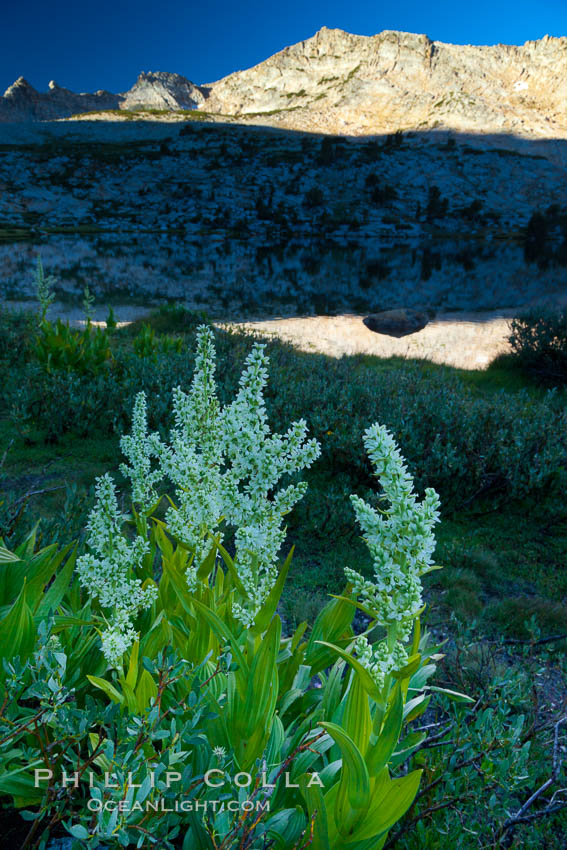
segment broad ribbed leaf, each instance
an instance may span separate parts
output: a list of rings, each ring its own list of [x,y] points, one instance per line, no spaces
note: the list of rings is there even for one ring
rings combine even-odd
[[[58,553],[55,543],[46,547],[38,552],[31,558],[26,566],[28,589],[28,601],[32,610],[36,609],[43,599],[44,591],[45,586],[51,581],[56,574],[57,570],[64,559],[73,546],[72,542]]]
[[[353,670],[342,723],[343,728],[350,737],[362,755],[366,755],[372,729],[372,720],[370,712],[368,695],[358,675]]]
[[[274,847],[278,850],[289,850],[289,848],[295,846],[305,827],[306,823],[305,814],[299,806],[294,809],[283,809],[277,812],[267,821],[266,826],[269,846],[271,846],[270,839],[275,841]]]
[[[27,603],[26,598],[27,587],[25,580],[18,597],[5,617],[0,622],[0,661],[4,658],[13,658],[19,655],[23,659],[27,658],[34,649],[36,637],[36,630],[31,609]]]
[[[198,580],[205,582],[212,571],[215,564],[217,553],[217,546],[218,542],[215,538],[211,544],[211,548],[206,556],[201,563],[196,573]]]
[[[268,703],[277,697],[277,690],[278,676],[276,660],[280,644],[281,632],[281,621],[279,617],[275,617],[272,621],[266,634],[262,640],[258,651],[254,657],[250,670],[244,714],[248,724],[254,726],[264,713]]]
[[[13,797],[17,807],[21,808],[27,805],[36,805],[40,803],[45,793],[45,785],[40,785],[35,788],[35,776],[31,768],[42,768],[46,765],[41,758],[30,763],[12,770],[4,770],[0,779],[0,794]]]
[[[341,701],[343,685],[343,675],[346,663],[342,658],[336,661],[328,674],[328,678],[323,691],[323,696],[321,706],[324,717],[333,720],[336,711]]]
[[[363,757],[353,741],[343,728],[334,723],[322,722],[318,724],[327,730],[341,750],[343,765],[334,809],[335,821],[340,834],[344,836],[351,834],[352,829],[359,819],[365,815],[365,811],[370,799],[370,780],[367,768]]]
[[[268,627],[276,612],[287,576],[293,555],[294,547],[292,547],[280,571],[277,579],[258,614],[252,627],[253,632],[263,633]]]
[[[215,850],[215,846],[209,834],[205,829],[200,815],[196,812],[189,812],[188,819],[190,825],[185,835],[181,850]]]
[[[133,645],[131,651],[128,672],[126,677],[126,681],[130,688],[134,689],[135,688],[138,676],[139,641],[140,640],[136,640]]]
[[[324,641],[316,641],[319,643],[331,649],[348,663],[356,672],[359,676],[365,690],[376,702],[381,703],[381,694],[376,684],[367,670],[363,667],[361,663],[348,652],[340,647]]]
[[[105,680],[97,676],[87,675],[87,679],[96,687],[103,691],[112,701],[118,704],[122,704],[124,702],[124,698],[117,690],[114,686]]]
[[[218,549],[229,572],[235,587],[243,598],[247,599],[248,595],[247,592],[239,576],[233,560],[224,547],[218,542]]]
[[[35,612],[36,617],[43,618],[47,616],[50,611],[56,611],[63,599],[70,585],[75,565],[77,552],[75,544],[75,548],[62,569],[49,588],[44,594]]]
[[[421,715],[426,709],[432,697],[421,694],[407,702],[404,706],[404,710],[403,714],[405,724],[409,723]]]
[[[285,740],[285,729],[277,713],[274,717],[265,756],[268,767],[275,765],[280,763],[282,759],[281,750]]]
[[[406,812],[415,798],[420,782],[422,771],[416,770],[406,776],[387,782],[385,788],[377,788],[371,799],[368,812],[363,822],[352,836],[354,841],[363,841],[374,837],[378,837],[389,830]]]
[[[127,683],[125,679],[120,678],[120,683],[125,704],[130,714],[138,714],[138,703],[133,688]]]
[[[18,556],[2,546],[0,546],[0,563],[17,562],[21,560]]]
[[[445,695],[446,696],[453,701],[460,703],[474,704],[475,700],[471,697],[465,694],[448,689],[435,686],[429,686],[427,690]]]
[[[409,685],[409,689],[413,691],[417,690],[419,691],[424,688],[428,680],[436,671],[436,664],[425,664],[414,672],[410,679]]]
[[[328,652],[321,648],[342,638],[353,631],[350,628],[356,608],[343,598],[334,598],[324,607],[315,620],[306,651],[306,662],[310,664],[315,674],[330,664]],[[351,586],[347,586],[343,595],[347,597]]]
[[[249,673],[249,669],[245,659],[235,638],[228,628],[218,617],[215,612],[208,608],[197,600],[193,599],[190,604],[195,608],[197,613],[204,618],[221,643],[230,645],[232,653],[240,668],[241,675],[247,677]]]
[[[381,730],[375,730],[372,739],[372,743],[366,754],[366,762],[370,776],[377,776],[388,762],[398,742],[401,731],[403,718],[403,700],[400,686],[398,682],[393,692],[391,704],[386,714]]]
[[[322,789],[316,784],[309,784],[311,778],[307,775],[303,775],[298,780],[301,792],[305,800],[309,819],[313,818],[313,840],[310,846],[310,850],[332,850],[329,840],[327,812],[323,796]]]
[[[156,697],[158,690],[157,686],[148,670],[144,669],[141,674],[135,692],[139,713],[143,713],[146,708],[148,708],[151,699]]]

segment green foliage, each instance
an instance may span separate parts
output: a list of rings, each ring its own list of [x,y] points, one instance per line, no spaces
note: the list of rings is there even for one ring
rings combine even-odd
[[[371,480],[369,464],[358,448],[367,422],[381,420],[402,444],[419,490],[431,485],[440,493],[445,507],[455,507],[483,496],[518,497],[547,488],[560,481],[565,457],[565,410],[562,397],[550,394],[540,399],[526,389],[515,392],[477,392],[448,369],[413,362],[393,361],[384,366],[362,356],[337,360],[320,355],[304,355],[283,344],[271,342],[268,346],[277,393],[270,390],[267,399],[268,412],[275,428],[282,429],[290,417],[305,416],[311,432],[321,441],[323,454],[319,472],[346,476],[351,488],[368,486]],[[172,387],[187,384],[194,363],[190,348],[195,319],[178,310],[172,314],[176,327],[187,328],[186,344],[163,353],[159,336],[143,330],[139,340],[152,337],[153,356],[137,357],[126,344],[114,349],[112,369],[80,370],[39,368],[32,362],[9,374],[6,390],[12,417],[22,434],[30,437],[36,428],[46,429],[50,440],[64,433],[123,433],[138,390],[147,392],[151,428],[168,428]],[[227,399],[236,385],[247,342],[246,334],[215,332],[220,366],[220,396]],[[116,333],[114,339],[127,341],[135,331],[128,329]],[[170,320],[169,312],[155,316],[159,326]],[[63,327],[63,339],[74,334],[82,335]]]
[[[114,331],[117,327],[117,323],[113,308],[110,305],[106,321],[106,329],[110,332]]]
[[[515,356],[522,367],[548,384],[558,385],[567,383],[567,309],[550,309],[534,308],[513,319],[511,323],[511,333],[509,339]]]
[[[474,692],[477,697],[474,707],[466,711],[457,703],[437,707],[429,715],[428,737],[407,760],[407,769],[424,767],[423,782],[409,815],[391,834],[385,847],[418,850],[426,846],[436,850],[452,845],[468,850],[490,847],[562,848],[564,842],[565,812],[545,823],[543,806],[527,809],[528,820],[517,827],[516,841],[506,834],[507,819],[527,801],[535,788],[550,777],[554,758],[549,743],[549,728],[555,720],[547,702],[548,690],[555,687],[564,674],[566,659],[560,657],[551,663],[544,650],[536,653],[533,646],[520,648],[514,660],[505,642],[478,642],[477,624],[470,620],[467,626],[456,626],[454,644],[447,649],[447,661],[457,686]],[[543,692],[533,685],[540,680],[545,682]]]
[[[380,419],[403,445],[410,469],[420,489],[432,485],[446,503],[459,504],[485,493],[519,496],[551,484],[560,471],[564,456],[565,411],[560,399],[550,395],[539,401],[525,390],[514,394],[495,393],[483,396],[473,392],[448,370],[434,370],[415,363],[392,364],[386,369],[380,370],[365,362],[365,358],[352,358],[349,363],[321,357],[300,356],[281,346],[272,357],[280,391],[272,401],[270,411],[273,421],[279,422],[284,410],[293,414],[304,409],[310,429],[322,442],[322,466],[333,474],[343,471],[360,484],[369,482],[367,460],[355,451],[366,422]]]
[[[495,843],[503,820],[503,812],[518,808],[528,795],[530,746],[525,711],[528,706],[521,700],[529,687],[528,676],[518,670],[501,675],[493,675],[487,682],[473,711],[464,711],[457,703],[438,714],[429,734],[436,737],[435,747],[429,748],[426,739],[413,755],[409,753],[406,763],[408,768],[424,768],[424,780],[417,803],[410,816],[395,835],[396,847],[414,850],[426,846],[432,850],[442,850],[449,845],[465,849],[499,845]],[[418,733],[409,731],[408,744],[418,742]],[[467,813],[466,822],[460,817],[465,805]],[[477,805],[482,794],[483,806]]]
[[[103,838],[109,847],[136,846],[147,823],[145,800],[191,800],[250,800],[265,806],[259,818],[219,812],[194,822],[191,810],[151,817],[151,833],[166,842],[186,827],[185,847],[194,847],[199,831],[227,850],[246,836],[247,846],[261,850],[266,834],[275,835],[283,848],[300,847],[312,823],[329,835],[325,846],[363,848],[383,837],[413,801],[421,770],[391,780],[386,764],[395,759],[404,691],[414,692],[409,675],[394,685],[390,709],[375,704],[375,689],[354,672],[344,677],[344,663],[339,657],[328,674],[318,673],[320,688],[311,689],[312,676],[324,663],[332,663],[334,652],[321,656],[315,640],[304,641],[305,623],[290,637],[282,638],[280,618],[274,614],[277,596],[269,600],[250,631],[237,628],[228,606],[236,580],[230,573],[202,571],[202,583],[197,593],[189,593],[182,572],[188,554],[156,532],[163,565],[158,603],[122,671],[109,680],[96,649],[96,610],[81,604],[77,589],[58,582],[59,604],[53,594],[44,611],[59,610],[49,626],[41,621],[36,646],[32,613],[21,593],[10,611],[14,626],[6,627],[4,709],[0,717],[0,736],[11,744],[3,750],[1,789],[34,825],[38,842],[58,823],[93,848]],[[313,634],[340,642],[352,632],[353,605],[330,603],[315,623]],[[111,815],[117,807],[92,814],[97,801],[117,801],[126,797],[125,811]],[[63,773],[82,777],[70,794],[58,794]],[[251,776],[243,796],[230,778],[238,772]],[[205,771],[214,769],[214,788],[205,781]],[[429,656],[424,644],[423,665]]]
[[[174,813],[173,806],[182,786],[189,801],[195,796],[192,786],[202,784],[202,770],[211,760],[211,750],[199,726],[204,708],[200,669],[193,670],[169,653],[160,656],[155,664],[148,661],[142,675],[152,684],[152,709],[130,715],[94,689],[81,699],[73,690],[71,670],[80,655],[75,649],[73,661],[45,620],[41,625],[37,646],[27,661],[16,658],[5,664],[5,705],[0,720],[0,736],[5,743],[1,756],[0,795],[9,796],[29,824],[21,830],[30,847],[43,847],[50,836],[64,831],[94,850],[103,840],[106,847],[144,846],[149,827],[146,805],[152,813],[151,830],[169,848],[182,827],[189,828],[189,817]]]
[[[82,306],[85,317],[88,325],[90,325],[92,318],[94,302],[94,295],[90,291],[88,285],[85,285],[84,289]]]
[[[112,355],[109,344],[109,330],[91,326],[90,320],[83,330],[73,330],[58,318],[55,324],[46,320],[41,322],[32,350],[33,358],[47,374],[59,372],[70,373],[93,377],[108,369],[112,362]]]
[[[40,307],[40,320],[44,322],[48,310],[55,297],[52,289],[56,282],[55,277],[51,275],[45,276],[42,261],[38,255],[34,284],[35,283],[36,296]]]
[[[32,806],[28,816],[38,832],[61,822],[74,837],[94,847],[101,838],[115,846],[139,845],[144,810],[102,811],[94,823],[83,794],[59,795],[55,777],[73,763],[80,776],[89,767],[98,774],[89,784],[91,801],[113,796],[101,772],[114,773],[117,790],[132,802],[155,793],[148,766],[159,776],[183,762],[183,790],[202,802],[238,797],[264,804],[259,817],[215,810],[204,819],[190,812],[183,847],[232,848],[236,843],[259,850],[271,834],[281,847],[299,848],[312,832],[321,848],[361,850],[381,845],[415,798],[422,770],[391,776],[404,723],[404,705],[410,703],[412,720],[428,706],[423,694],[435,666],[427,637],[420,639],[419,613],[410,615],[411,654],[400,670],[391,665],[379,683],[353,653],[357,633],[352,625],[359,605],[348,584],[342,596],[325,604],[306,639],[306,621],[291,635],[283,635],[278,609],[291,559],[291,552],[247,618],[238,613],[250,592],[243,586],[260,564],[234,560],[215,535],[204,552],[173,534],[176,506],[161,519],[156,516],[161,499],[126,518],[138,537],[131,549],[122,534],[123,519],[106,485],[100,484],[98,506],[90,515],[89,528],[97,553],[80,556],[78,579],[73,577],[75,550],[53,546],[35,552],[34,534],[12,552],[1,548],[3,608],[0,651],[5,677],[0,729],[12,747],[5,753],[1,790],[20,808]],[[185,405],[192,401],[201,443],[174,462],[196,464],[196,449],[207,453],[212,429],[218,430],[227,410],[254,435],[256,419],[264,429],[262,348],[249,355],[235,408],[226,408],[218,423],[212,420],[214,385],[210,330],[200,331],[198,369]],[[157,435],[148,435],[144,408],[138,398],[132,436],[125,442],[134,486],[149,487],[150,474],[141,455],[155,456]],[[128,637],[107,654],[104,644],[105,629],[115,615],[114,607],[132,620]],[[152,833],[167,841],[180,831],[184,817],[154,821]],[[136,578],[112,577],[114,597],[105,592],[111,578],[93,594],[91,587],[111,564],[115,573],[124,567]],[[386,627],[374,612],[361,635],[367,647],[384,643],[382,635],[367,638]],[[250,776],[250,790],[236,792],[229,771]],[[131,606],[130,599],[136,588],[154,588],[144,603]],[[246,530],[249,548],[262,528],[255,514]],[[304,425],[298,422],[288,430],[297,434],[290,449],[299,452]],[[40,764],[51,784],[39,788],[32,773]],[[270,449],[275,464],[288,461],[277,456],[283,437],[276,435]],[[220,774],[222,791],[207,782],[207,769]],[[177,452],[184,450],[181,434],[177,432]],[[281,491],[291,505],[291,487]],[[208,498],[207,483],[202,481],[203,497]],[[310,687],[315,676],[321,687]],[[316,457],[316,445],[307,448]]]
[[[0,362],[8,367],[21,367],[29,355],[30,343],[38,320],[31,312],[22,310],[18,311],[13,311],[0,306]]]
[[[159,354],[167,354],[171,352],[181,353],[183,346],[183,340],[169,335],[161,335],[157,336],[155,331],[149,324],[145,323],[133,341],[133,350],[138,357],[153,359],[155,362]]]
[[[413,666],[393,677],[384,698],[351,653],[352,639],[362,628],[372,642],[382,635],[354,604],[348,592],[324,605],[311,628],[295,616],[292,630],[280,622],[281,593],[289,564],[281,567],[279,584],[248,630],[236,620],[231,607],[239,589],[229,552],[218,545],[199,571],[198,588],[190,592],[184,574],[194,554],[168,531],[158,506],[151,516],[130,515],[127,528],[145,522],[150,546],[139,576],[158,585],[157,600],[134,623],[141,640],[124,656],[122,670],[109,671],[99,648],[106,612],[89,599],[72,576],[74,548],[48,546],[38,551],[34,536],[0,553],[0,611],[6,704],[0,711],[0,740],[7,737],[0,758],[3,793],[23,811],[32,848],[63,828],[86,847],[146,846],[150,838],[166,846],[234,848],[299,850],[307,844],[327,850],[369,850],[396,845],[408,850],[457,844],[464,849],[490,845],[507,815],[527,798],[542,769],[528,761],[533,718],[526,700],[533,671],[513,673],[508,649],[497,669],[490,669],[473,634],[458,637],[448,650],[457,673],[466,658],[462,681],[446,682],[449,688],[481,695],[471,714],[454,693],[455,706],[440,704],[430,681],[440,651],[415,629]],[[435,476],[423,442],[449,421],[448,434],[462,452],[475,450],[475,418],[486,408],[492,412],[483,425],[498,438],[498,453],[505,448],[504,394],[478,395],[447,374],[401,364],[381,371],[361,357],[345,363],[298,355],[283,345],[269,346],[278,390],[267,399],[272,425],[287,426],[291,417],[308,409],[309,427],[323,441],[326,500],[310,520],[325,535],[325,510],[337,511],[349,491],[347,473],[359,482],[369,482],[369,471],[350,447],[370,410],[399,416],[400,442],[418,452],[410,468]],[[127,421],[126,394],[147,386],[151,428],[167,422],[171,394],[164,387],[186,382],[194,360],[189,352],[143,359],[116,346],[116,367],[92,379],[61,370],[48,373],[33,362],[24,373],[39,380],[40,391],[63,399],[63,416],[75,410],[72,428],[101,416],[106,428],[122,430]],[[217,334],[222,401],[232,392],[249,342],[245,336]],[[562,415],[553,395],[544,402],[524,393],[506,396],[517,414],[532,411],[544,445]],[[227,800],[270,802],[270,811],[168,811],[182,795],[187,802]],[[94,774],[92,791],[85,781],[61,795],[60,774],[84,769]],[[165,800],[157,812],[117,811],[116,804],[125,798],[129,803]],[[33,769],[52,769],[54,780],[35,788]],[[231,779],[240,769],[250,773],[251,786],[239,790]],[[221,788],[209,788],[203,778],[208,769],[220,770]],[[458,442],[458,421],[468,404],[467,441]],[[86,807],[92,798],[114,804],[114,809],[96,813]],[[521,463],[508,487],[525,487]],[[98,415],[86,405],[91,394],[98,394]],[[116,775],[118,788],[107,787],[104,772]],[[82,395],[66,406],[74,382]],[[337,519],[327,536],[337,548]],[[450,472],[437,475],[449,493]],[[426,407],[426,386],[438,393]],[[461,586],[479,589],[465,574]],[[111,422],[103,398],[105,392],[115,421]],[[506,461],[503,454],[488,457],[490,463]],[[134,334],[114,336],[122,344]],[[487,570],[499,568],[486,556]],[[406,400],[419,399],[415,412]],[[167,771],[181,777],[167,782]],[[324,784],[309,781],[315,772]],[[342,426],[338,407],[344,402]]]

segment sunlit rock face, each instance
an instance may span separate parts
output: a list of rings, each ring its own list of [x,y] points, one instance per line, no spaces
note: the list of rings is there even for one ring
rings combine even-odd
[[[272,112],[256,119],[296,129],[314,129],[324,132],[355,134],[391,132],[395,130],[444,128],[469,132],[509,132],[552,136],[563,135],[567,127],[567,38],[545,38],[518,46],[503,45],[487,46],[455,45],[432,41],[425,35],[388,31],[370,37],[353,35],[338,29],[323,28],[312,38],[286,48],[253,68],[233,74],[211,85],[206,111],[235,115]]]
[[[141,108],[163,110],[193,109],[205,102],[205,97],[200,89],[184,77],[177,74],[158,72],[141,72],[135,84],[123,97],[121,105],[122,109],[132,109]]]

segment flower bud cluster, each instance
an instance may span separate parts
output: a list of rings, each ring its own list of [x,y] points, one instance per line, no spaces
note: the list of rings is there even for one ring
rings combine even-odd
[[[157,434],[148,434],[144,395],[138,395],[134,412],[132,434],[122,439],[122,447],[131,463],[122,470],[131,479],[133,499],[147,509],[155,500],[155,485],[165,478],[175,487],[175,504],[167,510],[167,529],[195,553],[187,574],[189,590],[196,590],[198,568],[210,550],[212,537],[222,538],[221,526],[223,522],[234,529],[235,567],[247,595],[233,606],[234,615],[245,625],[251,624],[277,578],[277,556],[285,538],[284,517],[304,495],[307,485],[302,482],[279,487],[282,476],[291,475],[310,466],[321,453],[317,440],[307,438],[307,426],[304,420],[293,423],[284,435],[270,433],[264,398],[268,376],[265,346],[257,343],[248,355],[235,399],[223,408],[218,401],[215,378],[215,351],[212,331],[203,325],[198,330],[195,369],[189,393],[176,387],[173,397],[174,426],[168,443],[162,442]]]
[[[382,641],[372,646],[364,635],[357,637],[354,646],[354,653],[358,659],[369,672],[380,690],[384,685],[386,676],[395,670],[401,669],[408,662],[408,654],[403,644],[398,640],[390,651],[386,641]]]
[[[163,470],[159,467],[153,468],[152,459],[158,459],[160,452],[160,442],[157,434],[148,434],[147,427],[147,410],[146,399],[144,393],[139,393],[136,397],[133,411],[132,424],[132,434],[123,436],[119,442],[123,453],[130,461],[130,465],[120,464],[120,470],[123,475],[131,479],[132,485],[132,501],[141,505],[143,509],[149,510],[159,497],[156,488],[163,479]]]
[[[140,565],[149,548],[147,541],[138,535],[130,542],[122,533],[123,519],[119,511],[114,483],[108,473],[97,480],[94,508],[91,512],[87,528],[88,534],[86,542],[90,552],[77,558],[77,572],[80,584],[106,609],[110,609],[108,627],[102,634],[102,651],[111,666],[118,666],[124,653],[137,638],[131,622],[139,611],[150,606],[157,597],[157,588],[151,584],[143,589],[140,579],[135,578],[135,571]]]
[[[377,621],[395,635],[395,641],[390,640],[390,650],[385,642],[374,649],[359,639],[355,647],[361,660],[381,686],[387,673],[404,665],[407,655],[400,642],[407,640],[414,619],[423,607],[421,576],[430,569],[435,545],[433,529],[439,518],[439,497],[433,489],[427,489],[422,502],[418,501],[413,489],[413,482],[394,439],[385,427],[375,424],[364,433],[364,444],[390,507],[384,511],[377,510],[355,495],[350,498],[373,561],[374,577],[368,581],[353,569],[345,568],[345,574],[359,600],[370,610]]]

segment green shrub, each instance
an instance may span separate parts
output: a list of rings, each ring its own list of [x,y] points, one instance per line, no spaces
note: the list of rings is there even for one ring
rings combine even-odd
[[[521,366],[548,383],[564,385],[567,381],[567,309],[543,309],[539,308],[528,311],[513,319],[511,323],[511,332],[509,339],[513,351]]]
[[[0,306],[0,362],[10,366],[20,366],[29,357],[30,344],[37,321],[36,317],[29,311],[12,311]]]
[[[311,430],[322,444],[321,474],[346,476],[350,487],[367,487],[372,480],[370,466],[358,449],[367,422],[380,420],[404,443],[408,464],[419,488],[436,487],[447,507],[463,505],[479,497],[520,497],[558,482],[565,466],[566,448],[565,426],[567,415],[561,398],[551,391],[541,400],[524,390],[514,393],[504,391],[484,396],[472,391],[452,371],[404,361],[378,368],[363,357],[338,359],[299,353],[290,346],[275,342],[268,344],[277,391],[269,387],[266,401],[270,417],[276,428],[283,428],[288,416],[305,416]],[[173,386],[187,384],[194,366],[189,338],[184,350],[141,359],[124,348],[116,349],[114,367],[94,376],[57,370],[49,374],[31,362],[9,378],[6,391],[14,422],[26,437],[44,428],[51,441],[68,430],[85,436],[88,432],[123,433],[137,392],[146,391],[151,428],[168,428]],[[216,331],[216,342],[220,369],[219,394],[224,400],[234,391],[249,339],[245,334]]]
[[[529,733],[532,707],[529,700],[531,681],[526,665],[515,668],[501,662],[506,656],[502,649],[489,652],[462,636],[454,650],[458,653],[465,686],[479,696],[472,711],[463,712],[458,705],[449,705],[438,710],[429,718],[432,741],[407,758],[407,768],[425,767],[424,782],[414,806],[387,843],[386,850],[444,850],[449,847],[464,850],[503,846],[498,841],[507,812],[516,811],[530,795],[529,786],[537,778],[537,767],[532,763],[533,747]],[[559,848],[561,844],[548,845]]]
[[[92,658],[56,635],[53,621],[43,620],[33,653],[26,659],[16,657],[6,662],[3,674],[4,710],[0,716],[0,735],[5,744],[0,757],[0,795],[11,800],[24,814],[19,835],[12,837],[11,846],[45,847],[49,837],[70,834],[81,847],[98,848],[103,840],[105,848],[145,846],[149,828],[143,807],[160,798],[165,805],[152,807],[151,834],[158,834],[161,845],[171,848],[180,831],[191,831],[192,815],[175,813],[175,802],[180,794],[180,780],[172,781],[173,771],[181,778],[181,769],[188,792],[183,796],[190,801],[196,795],[187,777],[197,776],[212,759],[212,748],[201,730],[206,707],[200,683],[206,675],[177,659],[173,652],[161,654],[154,663],[148,660],[139,680],[159,682],[160,692],[152,710],[128,713],[93,686],[87,694],[74,688],[72,671],[79,665],[83,680]],[[118,806],[126,798],[126,810],[117,820]],[[177,682],[181,677],[187,685],[184,691]],[[66,787],[61,783],[64,775],[70,778]]]
[[[355,447],[361,438],[365,421],[380,419],[404,445],[409,467],[420,487],[434,486],[447,504],[459,505],[485,494],[516,497],[552,484],[560,473],[566,457],[565,426],[567,415],[561,401],[551,393],[541,400],[535,399],[526,390],[513,394],[502,392],[483,397],[476,394],[449,370],[433,370],[416,363],[399,363],[380,370],[365,364],[363,357],[340,360],[310,355],[299,355],[282,345],[271,357],[278,380],[278,394],[270,399],[270,415],[277,424],[284,411],[304,410],[311,430],[321,440],[323,465],[332,473],[344,472],[360,484],[370,483],[370,471],[365,458],[356,453]]]

